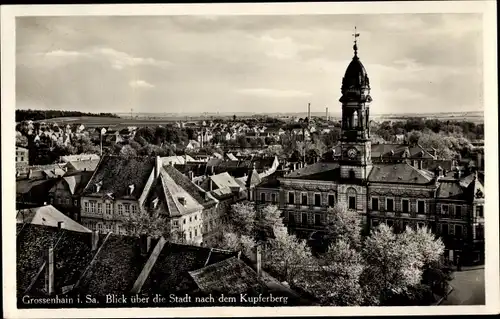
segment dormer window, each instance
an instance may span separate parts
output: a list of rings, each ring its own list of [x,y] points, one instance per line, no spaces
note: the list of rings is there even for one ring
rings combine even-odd
[[[134,184],[130,184],[132,185],[129,185],[129,188],[128,195],[132,195],[135,187]]]
[[[185,197],[178,197],[178,200],[180,204],[184,206],[186,205],[186,201]]]
[[[158,198],[154,198],[156,199],[153,199],[152,204],[153,209],[156,209],[158,206],[159,199]]]

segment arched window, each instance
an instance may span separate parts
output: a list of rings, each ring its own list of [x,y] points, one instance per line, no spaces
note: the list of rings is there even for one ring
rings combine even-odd
[[[357,206],[357,193],[355,189],[351,187],[352,188],[348,188],[346,194],[347,192],[347,201],[348,207],[349,209],[353,209],[355,210]]]
[[[352,127],[357,127],[358,125],[358,113],[356,110],[354,113],[353,111],[352,120]]]

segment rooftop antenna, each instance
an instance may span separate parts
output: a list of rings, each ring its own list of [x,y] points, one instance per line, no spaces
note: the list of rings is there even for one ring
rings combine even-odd
[[[353,34],[352,34],[354,38],[354,43],[353,47],[355,56],[357,56],[357,49],[358,51],[357,43],[357,39],[360,35],[361,34],[357,32],[357,28],[355,25],[355,30]]]

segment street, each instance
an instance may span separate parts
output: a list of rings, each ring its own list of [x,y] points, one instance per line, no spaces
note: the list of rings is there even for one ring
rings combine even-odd
[[[478,269],[463,269],[462,271],[454,273],[454,278],[450,283],[453,288],[453,290],[442,303],[442,305],[485,305],[484,268],[480,268]]]

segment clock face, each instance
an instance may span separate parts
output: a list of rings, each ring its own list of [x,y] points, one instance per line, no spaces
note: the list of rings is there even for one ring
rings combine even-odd
[[[347,154],[349,158],[355,158],[357,154],[357,150],[354,148],[350,148],[349,150],[348,148]]]

